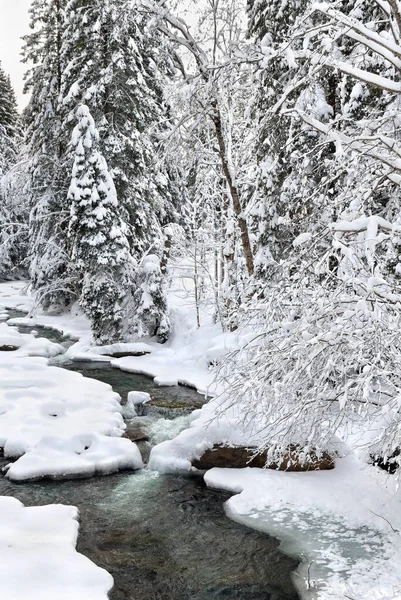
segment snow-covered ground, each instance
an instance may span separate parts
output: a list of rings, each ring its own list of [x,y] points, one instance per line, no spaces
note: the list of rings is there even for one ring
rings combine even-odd
[[[89,322],[78,310],[62,315],[46,315],[34,308],[32,298],[24,296],[25,282],[0,282],[0,314],[2,304],[5,309],[12,308],[30,313],[25,317],[19,317],[9,320],[8,324],[19,325],[42,326],[54,329],[76,341],[67,351],[66,356],[71,359],[99,361],[112,361],[112,366],[128,372],[143,374],[153,377],[156,384],[165,386],[181,384],[192,386],[201,393],[211,395],[215,394],[214,375],[209,369],[208,364],[234,347],[237,342],[234,334],[222,334],[220,326],[214,323],[211,315],[205,309],[204,326],[200,329],[196,328],[195,315],[192,304],[188,307],[178,293],[173,294],[170,300],[170,305],[173,334],[166,344],[158,344],[154,339],[96,347],[93,342]],[[119,352],[150,352],[144,356],[136,356],[114,359],[106,355]]]
[[[22,334],[7,323],[0,322],[0,445],[6,457],[17,458],[17,462],[8,464],[6,477],[18,481],[48,476],[60,478],[113,472],[122,469],[135,469],[143,466],[139,451],[133,442],[121,438],[125,429],[120,398],[109,385],[54,366],[49,366],[47,358],[65,352],[62,346],[31,334]],[[7,308],[31,309],[32,301],[22,293],[24,283],[0,283],[0,300],[3,304],[0,313],[5,318]],[[69,332],[78,334],[79,328],[88,336],[88,329],[83,326],[84,318],[73,314],[60,319],[62,331],[65,323]],[[39,321],[47,326],[46,317],[40,314]],[[56,328],[55,317],[47,317],[52,320],[51,325]]]
[[[78,533],[77,508],[59,505],[35,507],[25,507],[15,498],[0,496],[0,597],[5,600],[106,600],[113,585],[113,578],[105,570],[98,567],[87,558],[75,550]]]
[[[34,302],[28,291],[27,282],[15,281],[17,282],[4,282],[0,283],[0,313],[2,305],[4,309],[13,309],[28,313],[27,317],[22,318],[9,321],[9,324],[25,324],[31,326],[37,325],[47,327],[58,331],[74,340],[78,340],[84,337],[91,337],[90,323],[86,318],[79,310],[70,312],[62,315],[45,315],[39,310],[34,309]]]
[[[7,469],[7,478],[21,480],[46,476],[63,477],[115,471],[121,468],[139,468],[143,465],[136,445],[125,439],[120,439],[125,427],[121,412],[120,398],[109,385],[84,377],[79,374],[48,365],[46,358],[18,356],[18,352],[0,352],[0,444],[6,457],[19,458]]]
[[[257,469],[212,469],[206,473],[205,480],[208,486],[226,490],[236,494],[226,504],[226,513],[233,519],[246,525],[273,535],[281,540],[283,551],[303,558],[303,563],[296,576],[295,581],[305,598],[317,598],[321,600],[399,600],[401,596],[401,547],[400,538],[401,526],[400,497],[395,488],[394,478],[361,463],[353,456],[338,460],[333,471],[289,473]]]

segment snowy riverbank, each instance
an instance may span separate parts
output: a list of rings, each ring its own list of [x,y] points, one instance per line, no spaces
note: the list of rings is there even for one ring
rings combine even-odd
[[[401,575],[398,567],[401,562],[401,519],[400,514],[401,498],[394,477],[365,462],[362,452],[359,457],[343,440],[337,440],[341,455],[332,471],[308,473],[288,473],[257,469],[213,469],[205,474],[205,480],[208,486],[227,490],[235,494],[226,504],[227,514],[235,520],[275,536],[283,541],[283,550],[303,558],[303,564],[295,576],[297,585],[305,598],[324,600],[401,600]],[[240,337],[230,334],[223,336],[215,325],[208,322],[199,331],[176,305],[173,316],[177,325],[174,335],[168,344],[162,346],[151,340],[127,346],[132,350],[151,352],[143,356],[112,359],[101,354],[105,349],[95,349],[90,343],[90,330],[81,325],[81,336],[77,324],[78,316],[61,317],[58,325],[58,317],[34,316],[34,324],[50,326],[64,332],[75,331],[77,342],[68,351],[69,356],[89,360],[111,360],[114,367],[151,376],[161,385],[188,383],[202,392],[217,390],[209,362],[240,343]],[[225,399],[217,397],[191,415],[189,427],[172,440],[162,442],[152,450],[149,467],[162,472],[179,472],[192,470],[191,461],[218,442],[243,445],[255,444],[258,440],[251,426],[246,429],[242,428],[240,408],[226,410],[216,419]],[[24,299],[12,295],[2,301],[5,306],[23,307]],[[106,349],[109,353],[121,350],[120,344]]]
[[[72,506],[53,505],[34,507],[25,507],[15,498],[0,496],[0,593],[4,600],[61,600],[81,599],[90,600],[107,600],[109,591],[113,585],[113,578],[103,569],[98,567],[86,557],[76,551],[78,532],[78,510]]]

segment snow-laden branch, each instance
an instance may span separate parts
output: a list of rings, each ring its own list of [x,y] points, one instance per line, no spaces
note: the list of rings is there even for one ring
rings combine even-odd
[[[381,56],[386,60],[392,64],[398,69],[401,69],[401,59],[396,56],[395,54],[376,42],[353,30],[348,29],[343,33],[351,39],[360,43],[366,47],[370,49]]]
[[[394,231],[394,225],[385,219],[377,215],[373,215],[371,216],[358,218],[351,221],[339,221],[330,224],[330,228],[335,232],[350,233],[359,233],[365,231],[374,229],[376,231],[379,229],[390,232]]]
[[[362,23],[356,19],[351,17],[332,7],[326,1],[321,3],[317,3],[313,5],[312,10],[320,12],[332,18],[338,22],[346,26],[351,30],[360,33],[363,39],[369,40],[384,48],[397,57],[401,59],[401,46],[395,41],[382,36],[378,33],[367,27]]]
[[[398,154],[394,159],[384,155],[377,147],[372,145],[375,142],[382,141],[381,138],[364,136],[353,138],[333,128],[332,125],[324,123],[315,118],[311,115],[302,111],[296,109],[292,109],[285,112],[288,114],[298,116],[308,125],[326,136],[328,141],[343,145],[360,154],[370,156],[390,169],[385,174],[390,181],[399,185],[401,184],[401,159]]]
[[[372,73],[363,69],[358,68],[341,61],[335,61],[331,62],[328,62],[327,65],[344,73],[354,77],[359,80],[372,85],[380,89],[401,94],[401,83],[399,83],[386,77]]]

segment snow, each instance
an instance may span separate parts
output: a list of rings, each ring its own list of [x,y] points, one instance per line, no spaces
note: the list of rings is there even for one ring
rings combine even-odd
[[[304,599],[333,600],[348,597],[358,600],[401,600],[401,545],[398,533],[401,529],[400,496],[393,479],[345,448],[332,471],[292,473],[255,469],[213,469],[205,474],[207,486],[224,489],[235,494],[225,505],[228,516],[250,527],[264,531],[282,540],[284,550],[304,559],[295,579]],[[174,334],[164,346],[151,339],[131,344],[130,348],[146,348],[150,355],[112,359],[103,354],[127,350],[127,345],[93,348],[88,331],[83,330],[79,341],[68,351],[70,355],[91,360],[111,360],[112,365],[124,370],[148,375],[161,384],[188,383],[201,392],[217,395],[200,409],[178,422],[161,420],[148,426],[152,440],[157,443],[150,455],[149,469],[164,473],[193,471],[191,461],[216,443],[252,446],[261,442],[260,435],[254,434],[252,422],[245,427],[240,407],[229,406],[229,395],[224,395],[221,383],[217,384],[210,363],[218,364],[227,352],[253,342],[249,332],[225,333],[202,313],[202,327],[197,329],[191,307],[186,307],[183,298],[174,298],[170,303]],[[125,462],[125,450],[112,448],[113,442],[129,442],[118,438],[123,432],[121,412],[128,417],[135,417],[138,405],[148,400],[143,393],[134,391],[129,393],[127,405],[122,409],[114,396],[109,412],[103,412],[102,423],[107,428],[111,417],[116,419],[114,434],[92,422],[88,428],[77,428],[83,420],[79,410],[76,422],[72,418],[69,403],[62,397],[63,404],[55,404],[52,372],[45,359],[21,357],[19,361],[31,365],[29,377],[34,376],[40,381],[33,386],[27,375],[27,388],[17,388],[23,400],[23,393],[40,389],[40,397],[31,396],[29,420],[22,428],[24,435],[33,440],[31,447],[23,446],[24,456],[8,469],[8,476],[21,473],[31,478],[43,473],[38,463],[43,455],[45,471],[57,476],[65,459],[70,472],[97,472],[98,466],[88,458],[92,451],[106,462],[99,468],[104,472],[106,463]],[[350,231],[388,229],[390,224],[375,218],[337,223],[332,227],[340,233]],[[36,403],[42,406],[42,413],[52,426],[35,438]],[[84,379],[76,374],[56,369],[69,379],[68,388],[81,392]],[[70,433],[63,438],[54,431],[54,423],[66,419]],[[68,330],[74,316],[44,317],[40,315],[37,320],[52,319],[56,328],[58,318]],[[376,289],[385,285],[379,276],[369,279],[369,288]],[[100,382],[91,382],[98,387],[96,399],[110,397]],[[10,441],[7,451],[21,450],[18,436]],[[110,441],[110,454],[101,440],[105,433]],[[67,387],[67,379],[57,383],[64,392]],[[10,372],[9,377],[19,382],[23,379]],[[0,390],[5,394],[2,375],[0,371]],[[40,429],[44,428],[45,418],[39,417]],[[84,449],[89,436],[92,450]],[[56,458],[61,447],[62,458]],[[135,450],[130,455],[134,461]]]
[[[53,329],[74,340],[78,340],[84,337],[91,338],[91,330],[89,321],[82,313],[77,305],[74,305],[69,313],[50,315],[44,314],[40,309],[35,308],[34,301],[29,292],[28,284],[26,281],[0,282],[0,314],[4,314],[7,309],[13,309],[28,313],[28,316],[15,318],[7,320],[9,325],[41,326]]]
[[[239,425],[241,418],[236,407],[229,407],[229,400],[218,397],[211,400],[200,409],[194,411],[190,417],[190,426],[173,439],[164,441],[152,449],[149,460],[148,468],[164,473],[186,472],[194,470],[191,460],[200,458],[205,451],[212,448],[214,444],[221,443],[232,446],[255,445],[261,440],[252,434],[251,428],[243,427]]]
[[[340,454],[334,470],[296,473],[283,472],[253,468],[237,469],[211,469],[204,476],[208,486],[237,494],[226,503],[226,511],[229,517],[250,527],[261,530],[282,540],[284,551],[304,560],[295,580],[303,599],[336,600],[347,597],[357,600],[392,600],[401,598],[401,543],[399,534],[401,530],[400,493],[393,477],[366,463],[364,450],[360,451],[360,459],[351,449],[354,445],[350,436],[348,445],[338,440],[337,444]],[[239,407],[230,406],[229,397],[222,394],[189,416],[189,426],[172,439],[163,440],[151,450],[149,468],[164,473],[194,471],[191,462],[217,443],[244,446],[253,446],[261,443],[260,434],[255,434],[252,423],[245,424]],[[359,441],[362,447],[365,441],[361,437]]]
[[[16,347],[18,350],[0,351],[0,447],[4,449],[5,456],[19,459],[7,468],[7,477],[18,481],[42,477],[64,477],[91,476],[98,473],[108,473],[122,469],[137,469],[143,466],[139,452],[135,444],[126,439],[120,439],[125,429],[119,395],[115,393],[109,385],[54,366],[49,366],[45,357],[52,357],[65,351],[62,346],[30,334],[22,334],[5,323],[0,323],[0,346]]]
[[[32,308],[33,302],[32,298],[27,294],[28,284],[26,281],[14,281],[8,282],[0,282],[0,292],[1,304],[0,309],[2,313],[5,312],[2,307],[9,309],[16,309],[27,312]]]
[[[300,234],[293,242],[293,246],[296,247],[300,246],[310,241],[311,237],[312,237],[311,233],[307,232]]]
[[[42,438],[34,448],[30,450],[15,463],[7,466],[6,476],[13,481],[19,481],[37,479],[48,476],[55,478],[88,477],[98,474],[107,474],[126,469],[143,469],[143,462],[137,446],[127,439],[108,437],[96,434],[81,434],[66,438],[54,436]]]
[[[393,477],[366,463],[363,451],[360,458],[342,442],[337,443],[343,457],[336,458],[335,470],[297,473],[253,468],[237,469],[212,469],[204,475],[207,486],[236,493],[226,504],[226,511],[229,517],[250,527],[263,531],[280,539],[283,543],[283,550],[303,560],[295,581],[303,598],[318,600],[338,600],[348,596],[355,600],[392,600],[401,598],[401,544],[399,534],[401,530],[400,493]],[[253,446],[261,441],[254,433],[251,422],[246,428],[239,410],[226,405],[222,397],[213,399],[190,416],[188,426],[173,439],[163,440],[151,450],[149,467],[162,473],[194,471],[191,461],[199,457],[216,443],[232,445]]]
[[[349,221],[341,221],[330,224],[332,229],[337,232],[350,232],[371,231],[375,237],[379,228],[391,232],[394,227],[392,223],[381,217],[376,215],[373,215],[368,217],[363,217]]]
[[[52,342],[44,338],[38,338],[30,334],[21,334],[14,328],[9,326],[5,323],[0,323],[0,355],[8,355],[9,353],[1,350],[2,347],[14,347],[18,349],[13,352],[13,356],[36,356],[53,357],[58,355],[64,353],[64,348],[60,345]]]
[[[175,328],[175,333],[166,344],[158,344],[151,341],[152,353],[146,356],[134,357],[126,357],[112,360],[111,365],[124,371],[146,375],[152,377],[157,385],[164,386],[170,386],[180,384],[194,387],[201,394],[213,395],[216,391],[214,380],[215,376],[213,371],[209,369],[207,358],[207,349],[215,345],[213,341],[215,338],[219,339],[220,331],[219,325],[207,325],[203,328],[199,329],[193,326],[181,332]]]
[[[87,558],[75,550],[78,532],[78,512],[75,507],[58,505],[35,507],[25,507],[16,499],[9,497],[0,497],[0,597],[6,600],[62,600],[80,599],[91,600],[107,600],[109,591],[113,585],[113,578],[105,570],[98,567]]]
[[[93,346],[93,341],[87,334],[84,337],[71,347],[68,350],[66,354],[69,358],[77,360],[110,361],[113,354],[120,353],[144,354],[151,353],[156,346],[154,342],[153,344],[142,342],[118,343],[100,346]]]
[[[239,522],[275,536],[283,541],[283,550],[303,559],[296,581],[304,598],[317,598],[321,600],[337,600],[348,597],[354,600],[396,600],[401,598],[401,548],[399,537],[401,518],[399,508],[400,496],[391,477],[370,466],[365,465],[352,456],[336,461],[336,468],[331,471],[296,473],[289,473],[257,469],[212,469],[205,474],[205,481],[209,487],[227,490],[236,494],[226,504],[226,511],[229,517]]]
[[[134,391],[130,391],[127,396],[127,401],[123,408],[123,414],[124,418],[129,419],[136,417],[140,411],[140,407],[145,404],[151,400],[151,396],[146,392]]]

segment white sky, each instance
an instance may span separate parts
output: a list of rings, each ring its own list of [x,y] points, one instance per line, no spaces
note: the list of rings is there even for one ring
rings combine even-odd
[[[0,60],[4,69],[10,76],[21,108],[25,106],[27,99],[23,97],[22,91],[23,83],[23,74],[25,70],[25,65],[21,64],[20,60],[21,44],[21,37],[29,32],[29,18],[28,11],[30,4],[30,0],[0,0]]]

